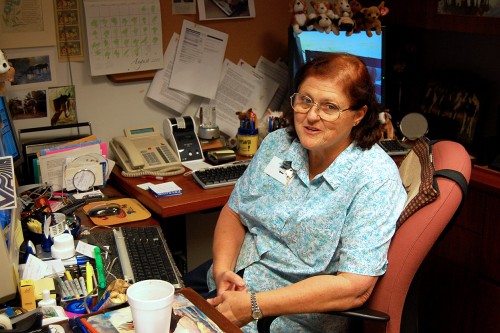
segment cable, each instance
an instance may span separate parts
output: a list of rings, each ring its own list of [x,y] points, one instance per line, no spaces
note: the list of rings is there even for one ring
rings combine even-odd
[[[125,177],[130,177],[153,176],[170,176],[179,175],[185,172],[185,168],[181,165],[176,165],[171,167],[167,167],[163,169],[155,171],[147,170],[143,170],[127,172],[128,171],[123,170],[121,174]]]

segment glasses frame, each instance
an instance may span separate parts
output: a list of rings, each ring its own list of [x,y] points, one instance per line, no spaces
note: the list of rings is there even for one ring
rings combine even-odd
[[[351,110],[352,106],[348,107],[349,108],[341,109],[336,103],[328,101],[324,102],[315,102],[313,98],[305,94],[300,93],[296,92],[290,96],[290,104],[295,113],[306,114],[315,106],[317,110],[316,113],[322,120],[326,121],[333,122],[339,119],[341,114],[347,110]],[[308,109],[303,109],[297,110],[294,106],[293,100],[298,96],[304,96],[312,100],[312,106]],[[335,120],[334,117],[330,118],[330,115],[325,115],[323,111],[321,110],[320,105],[324,103],[335,105],[338,109],[337,114]]]

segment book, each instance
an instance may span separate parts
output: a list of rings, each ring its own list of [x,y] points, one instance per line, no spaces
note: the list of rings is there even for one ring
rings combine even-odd
[[[174,296],[170,328],[169,333],[206,332],[221,333],[224,331],[209,318],[204,313],[182,294],[176,293]],[[129,306],[80,319],[84,326],[91,332],[135,333],[130,307]]]
[[[149,190],[157,197],[171,196],[178,195],[182,194],[182,189],[176,184],[172,181],[171,181],[159,184],[149,184]]]

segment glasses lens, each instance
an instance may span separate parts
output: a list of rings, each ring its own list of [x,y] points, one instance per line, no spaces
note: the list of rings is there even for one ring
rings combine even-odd
[[[316,104],[312,98],[308,96],[298,93],[296,93],[291,96],[291,105],[294,111],[298,113],[308,113],[311,108]],[[341,112],[339,106],[332,102],[322,102],[318,104],[318,112],[321,119],[329,121],[334,121],[338,119]]]

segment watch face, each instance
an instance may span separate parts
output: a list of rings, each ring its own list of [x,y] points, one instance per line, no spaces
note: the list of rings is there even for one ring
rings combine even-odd
[[[258,320],[262,318],[263,316],[261,311],[260,310],[256,310],[252,312],[252,315],[253,319]]]

